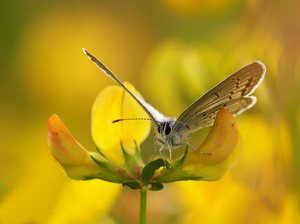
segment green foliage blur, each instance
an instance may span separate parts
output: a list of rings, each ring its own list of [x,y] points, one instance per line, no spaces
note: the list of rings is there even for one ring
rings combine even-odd
[[[0,135],[0,223],[137,223],[139,203],[138,193],[114,184],[97,181],[76,182],[69,179],[52,157],[46,143],[46,128],[48,116],[55,113],[60,116],[77,139],[91,151],[96,148],[90,136],[90,110],[93,102],[100,90],[114,83],[104,75],[83,55],[81,48],[85,47],[94,54],[122,79],[132,82],[149,103],[168,116],[179,116],[184,109],[211,87],[239,68],[255,60],[261,60],[266,64],[267,72],[265,80],[255,93],[259,100],[255,107],[235,119],[243,142],[243,150],[239,164],[221,180],[214,182],[183,182],[167,185],[161,192],[149,193],[147,223],[299,223],[300,181],[300,56],[300,3],[295,0],[277,1],[261,0],[213,0],[107,1],[57,1],[34,1],[0,0]],[[154,150],[153,140],[149,138],[142,148]],[[208,130],[203,130],[190,141],[197,142]]]

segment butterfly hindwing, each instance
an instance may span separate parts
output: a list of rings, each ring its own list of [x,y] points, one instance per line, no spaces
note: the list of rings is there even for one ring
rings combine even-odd
[[[196,101],[182,113],[175,124],[173,129],[178,133],[195,131],[200,128],[212,125],[216,114],[221,108],[226,108],[230,110],[232,114],[236,115],[253,106],[256,102],[255,97],[248,97],[257,87],[263,80],[266,71],[264,64],[258,61],[256,61],[248,65],[247,65],[231,75],[210,90]]]

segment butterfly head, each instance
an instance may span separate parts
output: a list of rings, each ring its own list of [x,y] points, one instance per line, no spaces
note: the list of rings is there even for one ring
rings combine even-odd
[[[172,125],[173,126],[171,122],[169,121],[166,121],[159,123],[158,128],[158,133],[162,136],[167,136],[171,133],[172,129]]]
[[[158,133],[160,136],[164,141],[164,142],[168,142],[168,139],[171,139],[174,134],[174,132],[173,128],[175,123],[176,123],[176,119],[172,118],[167,118],[163,121],[159,122],[157,122],[157,129]]]

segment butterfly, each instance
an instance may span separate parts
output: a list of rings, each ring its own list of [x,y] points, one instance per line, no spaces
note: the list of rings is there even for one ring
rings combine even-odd
[[[164,161],[166,160],[162,150],[167,149],[169,153],[169,164],[171,164],[172,158],[172,150],[173,148],[185,145],[190,146],[193,148],[186,140],[190,133],[194,132],[202,128],[207,127],[212,125],[220,109],[224,108],[228,110],[234,115],[238,115],[254,106],[256,102],[256,97],[251,95],[263,80],[266,72],[266,67],[261,61],[255,61],[243,67],[226,78],[199,98],[186,109],[177,119],[168,117],[165,116],[140,97],[131,92],[118,77],[111,72],[107,67],[94,56],[85,49],[83,47],[83,51],[88,57],[92,61],[107,75],[120,85],[126,91],[130,94],[149,116],[154,125],[156,133],[155,140],[160,147],[159,152]],[[114,120],[113,123],[124,120],[134,120],[134,118],[125,119]]]

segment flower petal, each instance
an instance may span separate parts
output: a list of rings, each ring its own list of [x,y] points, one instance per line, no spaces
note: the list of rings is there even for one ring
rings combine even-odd
[[[206,138],[202,144],[198,149],[198,151],[190,151],[187,156],[183,164],[172,172],[166,174],[158,178],[160,182],[171,182],[181,180],[216,180],[221,178],[226,171],[235,165],[238,160],[240,153],[239,135],[235,125],[233,115],[227,110],[221,109],[216,118],[214,125]]]
[[[150,131],[151,125],[149,121],[141,120],[142,121],[135,120],[131,120],[112,123],[115,120],[125,118],[148,118],[148,116],[141,106],[122,88],[118,86],[110,86],[101,91],[95,100],[92,111],[92,135],[96,144],[107,157],[118,164],[124,164],[123,157],[120,145],[121,141],[127,151],[132,154],[135,152],[136,147],[134,141],[136,141],[138,145],[147,137]],[[140,95],[131,84],[125,83],[126,86],[134,93],[139,96]]]
[[[76,141],[64,124],[57,115],[52,115],[48,120],[48,131],[47,136],[48,144],[55,159],[61,164],[69,177],[73,179],[77,179],[81,180],[84,179],[97,178],[114,182],[118,182],[122,183],[125,179],[119,175],[117,168],[112,168],[107,160],[99,154],[89,152],[82,146]],[[97,160],[97,163],[94,161]]]

